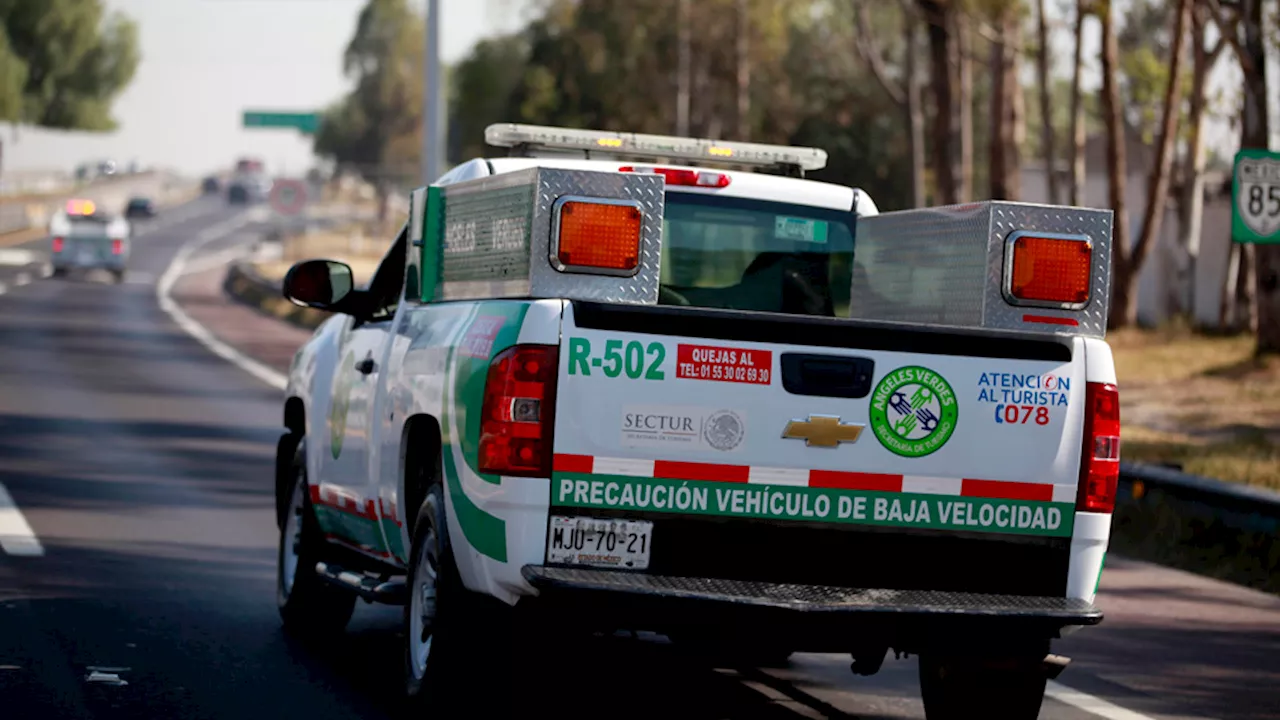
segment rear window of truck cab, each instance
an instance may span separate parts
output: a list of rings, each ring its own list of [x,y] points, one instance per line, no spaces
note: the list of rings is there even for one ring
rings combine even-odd
[[[675,192],[667,192],[664,211],[660,304],[823,316],[847,315],[851,288],[855,213],[754,199]]]

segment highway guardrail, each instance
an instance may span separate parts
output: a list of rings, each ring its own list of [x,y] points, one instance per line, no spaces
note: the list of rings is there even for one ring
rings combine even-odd
[[[1118,554],[1167,565],[1280,594],[1280,492],[1188,474],[1177,469],[1150,464],[1122,463],[1110,550]]]

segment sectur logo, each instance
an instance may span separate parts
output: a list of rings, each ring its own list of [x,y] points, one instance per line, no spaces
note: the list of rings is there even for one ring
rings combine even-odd
[[[869,418],[874,434],[884,447],[894,453],[906,457],[921,457],[935,452],[945,444],[955,429],[958,412],[956,397],[948,382],[934,371],[918,366],[909,366],[891,372],[880,381],[873,393]]]
[[[354,362],[354,353],[349,351],[344,358],[337,374],[337,385],[334,389],[329,420],[331,435],[331,452],[334,459],[339,459],[344,437],[351,390],[354,379],[351,372],[342,370],[351,368]]]

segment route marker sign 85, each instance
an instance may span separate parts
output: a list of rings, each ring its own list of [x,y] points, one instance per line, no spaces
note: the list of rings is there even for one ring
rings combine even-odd
[[[1232,236],[1237,243],[1280,243],[1280,153],[1259,149],[1242,149],[1235,157],[1232,188],[1233,193]]]

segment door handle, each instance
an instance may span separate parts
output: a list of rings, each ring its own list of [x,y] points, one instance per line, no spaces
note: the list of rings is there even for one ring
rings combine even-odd
[[[355,370],[364,375],[371,374],[376,368],[376,362],[371,358],[366,358],[366,359],[356,362],[354,366]]]

